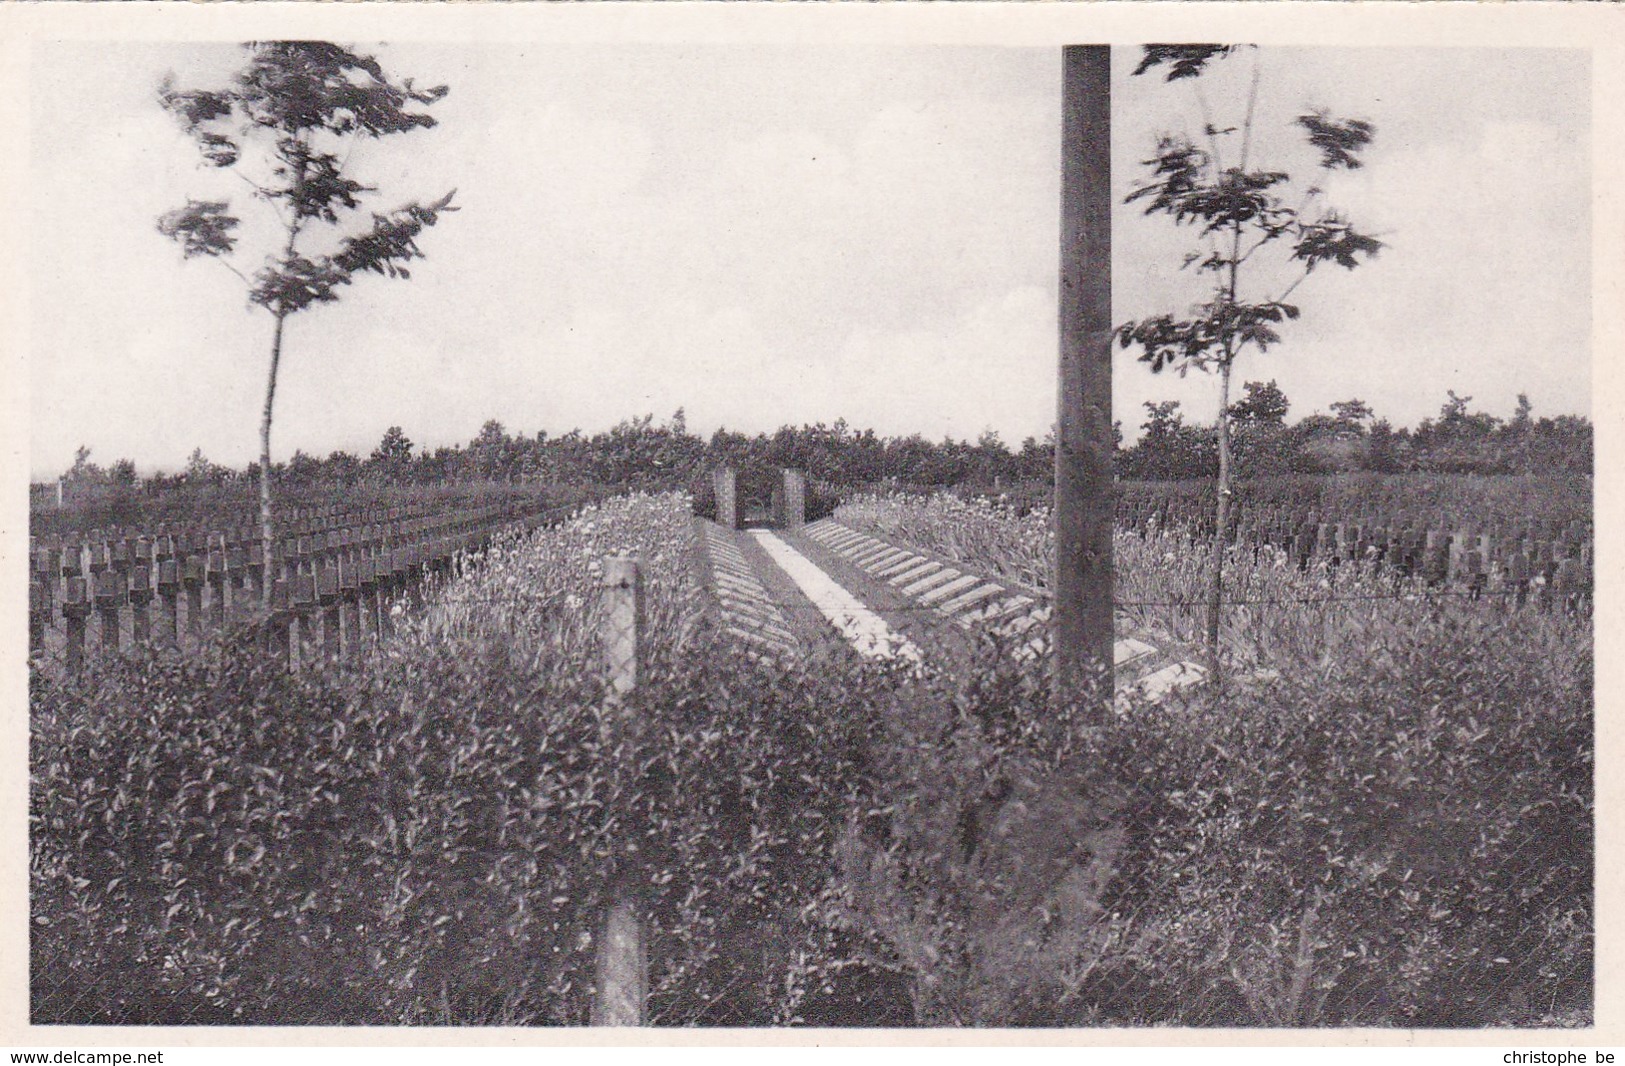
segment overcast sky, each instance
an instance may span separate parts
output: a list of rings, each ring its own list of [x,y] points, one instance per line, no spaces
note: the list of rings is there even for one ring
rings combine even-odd
[[[332,304],[289,320],[273,452],[368,452],[392,423],[428,446],[466,441],[491,417],[515,431],[600,430],[628,416],[686,409],[691,429],[759,429],[840,418],[887,433],[1041,435],[1053,424],[1061,61],[1058,49],[392,46],[369,46],[394,74],[451,86],[433,129],[362,146],[351,157],[358,176],[381,187],[377,209],[456,188],[461,210],[427,233],[410,282],[363,277]],[[1278,380],[1299,416],[1357,395],[1399,425],[1435,414],[1450,388],[1503,417],[1526,390],[1538,414],[1590,413],[1590,90],[1584,53],[1538,50],[1270,49],[1225,60],[1205,87],[1217,124],[1237,123],[1255,56],[1263,64],[1254,160],[1296,172],[1314,169],[1288,122],[1312,105],[1376,122],[1366,170],[1324,182],[1333,200],[1389,246],[1353,275],[1325,266],[1293,295],[1305,312],[1278,347],[1239,364],[1239,380]],[[42,45],[33,57],[31,473],[54,476],[85,443],[99,463],[130,456],[143,471],[178,468],[193,448],[238,467],[254,458],[271,322],[218,263],[187,261],[154,230],[154,218],[190,197],[239,196],[245,186],[197,166],[197,154],[153,98],[166,70],[199,87],[217,83],[239,56],[229,45]],[[1176,268],[1189,235],[1123,206],[1114,222],[1116,319],[1184,308],[1201,297],[1197,278]],[[1121,200],[1161,131],[1201,131],[1191,84],[1128,77],[1138,50],[1118,50],[1114,63],[1114,181]],[[1194,418],[1213,417],[1216,382],[1154,375],[1125,353],[1116,366],[1114,409],[1132,438],[1146,399],[1179,398]],[[1254,295],[1278,291],[1290,275],[1262,271]]]

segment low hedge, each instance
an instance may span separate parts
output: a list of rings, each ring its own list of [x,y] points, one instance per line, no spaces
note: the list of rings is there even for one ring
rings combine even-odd
[[[1446,1026],[1583,1024],[1591,1014],[1593,905],[1592,707],[1589,651],[1554,660],[1503,623],[1444,621],[1351,662],[1155,706],[1125,701],[1105,729],[1050,703],[1041,676],[999,650],[923,673],[872,665],[835,647],[793,664],[753,660],[699,632],[682,656],[662,661],[636,701],[642,730],[613,728],[592,670],[546,671],[498,635],[425,643],[289,675],[259,657],[251,634],[201,660],[113,659],[70,681],[32,677],[32,992],[35,1023],[578,1024],[587,1020],[594,926],[611,886],[631,884],[649,908],[652,1019],[659,1024],[1338,1025]]]
[[[471,655],[468,647],[287,674],[243,643],[221,648],[216,661],[123,660],[69,682],[33,678],[32,884],[35,1022],[315,1024],[464,1023],[574,1024],[586,1020],[594,925],[608,886],[627,878],[651,900],[652,1015],[663,1023],[792,1021],[799,992],[785,985],[792,964],[828,938],[797,918],[818,891],[862,761],[862,724],[873,719],[871,685],[825,686],[810,700],[806,673],[728,656],[692,656],[650,685],[627,711],[647,717],[637,736],[611,728],[596,681],[551,677],[539,687],[508,647],[494,641]],[[861,683],[862,663],[846,662],[846,675]]]

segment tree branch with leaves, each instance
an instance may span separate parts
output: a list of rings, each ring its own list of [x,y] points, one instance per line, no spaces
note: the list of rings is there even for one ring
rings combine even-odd
[[[195,141],[205,166],[237,174],[249,188],[248,197],[272,211],[280,236],[256,257],[239,249],[241,218],[229,199],[192,199],[157,219],[158,231],[179,244],[184,259],[205,258],[219,262],[243,282],[250,304],[269,312],[274,322],[260,432],[259,486],[262,551],[267,570],[262,595],[270,603],[274,534],[270,436],[286,321],[295,314],[339,298],[338,290],[362,273],[409,279],[411,260],[425,257],[416,240],[445,213],[451,212],[454,190],[429,203],[415,202],[361,220],[363,199],[378,191],[348,174],[350,150],[356,142],[435,127],[436,120],[423,109],[446,97],[447,86],[418,88],[411,79],[391,80],[376,59],[325,41],[270,41],[244,44],[246,59],[225,88],[182,90],[167,76],[158,89],[159,102]]]
[[[1294,181],[1288,172],[1254,167],[1251,163],[1259,73],[1257,54],[1244,118],[1239,126],[1216,127],[1198,82],[1209,66],[1242,50],[1240,45],[1148,45],[1134,75],[1163,71],[1167,82],[1192,80],[1204,120],[1202,144],[1180,134],[1159,137],[1153,157],[1143,162],[1149,173],[1125,198],[1125,203],[1142,204],[1146,215],[1162,215],[1193,231],[1200,246],[1185,255],[1182,266],[1201,276],[1209,297],[1181,314],[1167,313],[1121,324],[1116,333],[1123,349],[1134,349],[1155,374],[1169,368],[1183,376],[1192,368],[1217,374],[1219,381],[1217,432],[1219,470],[1206,629],[1211,664],[1217,672],[1224,555],[1227,546],[1232,494],[1230,392],[1232,370],[1237,359],[1249,351],[1265,352],[1281,340],[1280,329],[1300,316],[1300,308],[1287,300],[1320,266],[1330,263],[1351,270],[1379,252],[1382,242],[1356,229],[1344,214],[1327,204],[1320,185],[1309,185],[1293,205],[1287,195]],[[1362,119],[1339,119],[1320,109],[1299,115],[1294,122],[1317,153],[1320,172],[1359,169],[1376,128]],[[1223,161],[1225,143],[1240,137],[1233,165]],[[1261,256],[1278,251],[1272,271]]]

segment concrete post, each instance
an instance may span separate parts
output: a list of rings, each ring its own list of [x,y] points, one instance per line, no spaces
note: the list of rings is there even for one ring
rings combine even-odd
[[[648,976],[645,936],[640,913],[641,881],[637,869],[622,869],[598,932],[595,965],[595,987],[590,1019],[592,1026],[644,1026]],[[644,624],[644,592],[637,560],[624,557],[606,557],[602,563],[604,606],[602,633],[610,714],[606,714],[606,726],[626,738],[636,737],[642,725],[627,700],[641,680],[641,634]]]

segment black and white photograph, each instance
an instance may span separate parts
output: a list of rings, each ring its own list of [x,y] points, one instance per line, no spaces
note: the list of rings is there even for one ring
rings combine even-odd
[[[4,542],[28,642],[15,648],[17,820],[26,827],[25,1027],[400,1028],[811,1030],[1290,1032],[1594,1033],[1599,1020],[1596,750],[1597,423],[1611,417],[1599,377],[1599,186],[1618,177],[1618,144],[1599,135],[1598,54],[1575,34],[1380,40],[1163,18],[1146,34],[1091,29],[1083,12],[1046,37],[705,33],[640,36],[495,29],[472,4],[457,21],[214,19],[206,36],[130,16],[130,33],[28,34],[11,209],[22,322],[15,448],[31,484]]]

